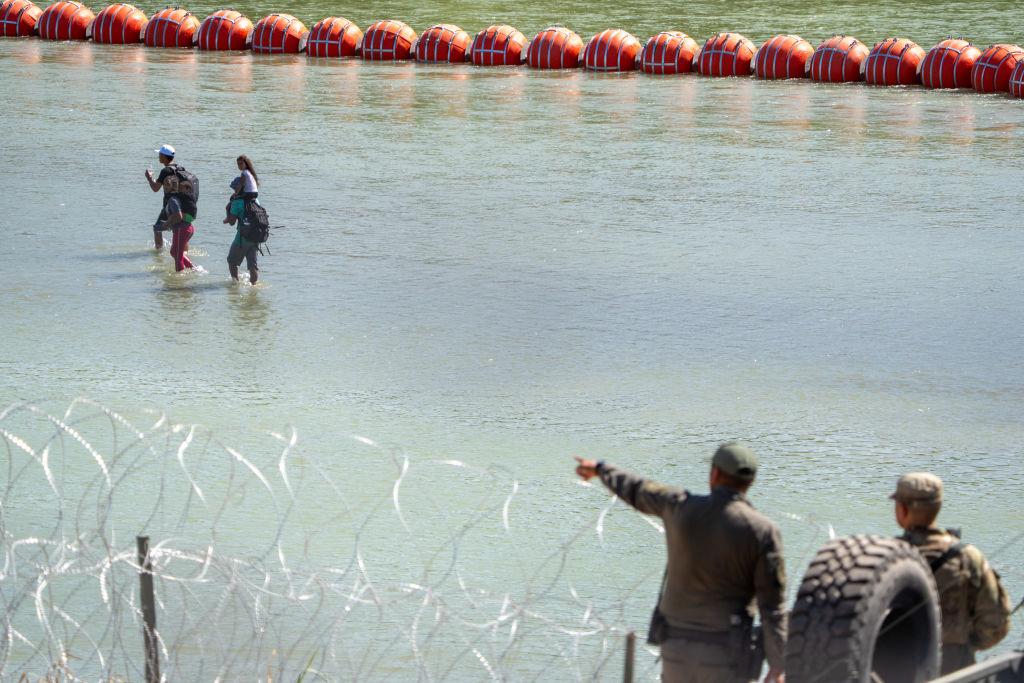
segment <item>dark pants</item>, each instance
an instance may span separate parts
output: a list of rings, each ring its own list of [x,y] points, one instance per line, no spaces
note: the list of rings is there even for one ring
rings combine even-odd
[[[662,670],[662,683],[747,683],[747,679],[740,677],[736,670],[728,647],[720,645],[671,638],[661,644]]]
[[[258,249],[258,244],[243,239],[240,234],[236,232],[236,236],[231,245],[227,259],[229,266],[237,268],[244,259],[248,270],[258,270],[258,263],[257,259]]]

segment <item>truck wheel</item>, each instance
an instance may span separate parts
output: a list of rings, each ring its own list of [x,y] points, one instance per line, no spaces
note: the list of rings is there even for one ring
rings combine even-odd
[[[922,683],[938,676],[940,667],[940,613],[937,592],[932,572],[916,548],[899,539],[872,535],[855,535],[831,541],[818,552],[804,575],[789,622],[789,634],[786,650],[786,683],[838,682],[869,683],[873,681]]]

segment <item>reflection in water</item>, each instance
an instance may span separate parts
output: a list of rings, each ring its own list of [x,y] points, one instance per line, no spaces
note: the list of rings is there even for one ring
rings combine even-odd
[[[67,41],[52,43],[52,49],[45,49],[40,60],[41,63],[50,63],[68,66],[91,66],[94,61],[94,52],[95,44],[90,41]]]
[[[174,272],[170,259],[161,259],[160,268],[167,269],[157,273],[161,280],[160,285],[153,290],[167,327],[174,329],[188,330],[193,326],[202,300],[197,291],[202,285],[202,275],[186,271],[179,273]]]
[[[229,303],[235,324],[236,331],[246,335],[250,334],[262,336],[268,332],[268,323],[273,310],[266,292],[266,285],[262,283],[252,286],[245,282],[233,283],[228,286]]]

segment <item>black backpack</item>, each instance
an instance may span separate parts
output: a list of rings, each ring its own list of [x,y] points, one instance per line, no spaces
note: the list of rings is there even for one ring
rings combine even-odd
[[[199,197],[199,187],[198,178],[192,173],[183,167],[172,163],[168,168],[172,169],[173,174],[166,178],[165,184],[169,189],[169,194],[177,195],[181,201],[184,212],[193,216],[197,216],[197,205]]]
[[[240,221],[239,230],[241,237],[250,242],[261,244],[266,243],[269,237],[270,230],[269,217],[265,209],[259,204],[254,201],[246,201],[245,212]]]

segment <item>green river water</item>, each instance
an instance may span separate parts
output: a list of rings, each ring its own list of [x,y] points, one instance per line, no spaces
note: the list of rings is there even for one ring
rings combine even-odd
[[[1024,592],[1022,408],[1024,397],[1024,235],[1020,227],[1024,105],[1002,95],[743,80],[366,63],[4,39],[0,41],[0,228],[0,405],[30,403],[59,418],[77,396],[114,410],[147,434],[127,452],[125,426],[93,407],[76,406],[67,420],[79,438],[21,407],[0,415],[7,460],[2,505],[6,567],[0,585],[17,638],[5,630],[2,676],[42,675],[62,657],[87,680],[140,679],[141,639],[130,611],[109,608],[105,590],[134,606],[130,568],[122,567],[123,591],[103,573],[108,547],[131,553],[137,532],[201,555],[208,546],[265,577],[228,600],[231,571],[186,590],[170,579],[159,584],[171,680],[293,680],[307,667],[329,680],[618,680],[623,631],[644,630],[664,561],[660,535],[635,514],[573,481],[571,454],[601,458],[702,491],[710,452],[722,439],[745,439],[763,458],[752,501],[782,525],[792,592],[813,552],[834,533],[897,533],[888,496],[901,472],[928,468],[947,482],[943,520],[988,553],[1016,602]],[[472,34],[492,23],[511,23],[529,36],[550,24],[568,25],[584,37],[613,26],[641,37],[676,28],[702,40],[720,30],[740,31],[757,43],[783,31],[817,41],[844,32],[870,44],[896,34],[929,46],[953,33],[977,43],[1024,42],[1024,6],[1011,2],[410,3],[273,5],[247,2],[235,7],[252,16],[289,11],[310,26],[325,15],[344,15],[363,28],[383,17],[404,20],[419,32],[433,23],[457,23]],[[152,251],[150,228],[160,204],[142,178],[160,143],[172,143],[203,184],[191,255],[207,272],[175,275],[167,254]],[[219,222],[238,153],[253,158],[275,230],[258,287],[230,283],[224,260],[234,231]],[[284,567],[317,575],[326,597],[319,612]],[[53,540],[45,562],[17,538]],[[1001,650],[1021,645],[1024,627],[1019,614]],[[91,543],[101,560],[61,562]],[[523,608],[519,616],[485,628],[509,603]],[[32,562],[62,577],[41,589]],[[641,649],[641,676],[656,677],[654,656]],[[283,469],[281,453],[294,428],[297,440]],[[115,465],[107,486],[95,457]],[[200,18],[220,6],[190,6]]]

